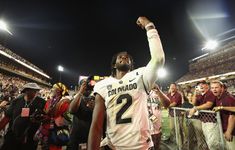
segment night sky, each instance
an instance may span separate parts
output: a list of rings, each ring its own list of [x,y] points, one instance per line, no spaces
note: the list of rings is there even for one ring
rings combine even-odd
[[[57,70],[57,65],[61,65],[66,69],[62,74],[62,81],[69,86],[77,84],[79,75],[110,75],[110,62],[114,53],[121,51],[127,51],[133,56],[135,64],[135,68],[146,65],[150,58],[149,50],[146,36],[146,32],[138,27],[135,22],[139,16],[146,16],[154,23],[160,35],[166,56],[166,62],[165,67],[168,72],[164,82],[166,83],[174,81],[187,72],[188,64],[188,60],[199,56],[205,52],[201,50],[205,41],[209,38],[215,38],[221,40],[227,38],[230,34],[218,35],[234,28],[235,24],[235,15],[234,11],[235,3],[233,0],[145,0],[141,1],[135,0],[131,1],[125,0],[99,0],[95,1],[87,0],[67,1],[54,0],[41,1],[17,1],[15,2],[0,0],[0,18],[7,22],[9,29],[13,34],[12,36],[0,30],[0,43],[45,71],[47,74],[53,78],[52,83],[59,81],[59,74]]]

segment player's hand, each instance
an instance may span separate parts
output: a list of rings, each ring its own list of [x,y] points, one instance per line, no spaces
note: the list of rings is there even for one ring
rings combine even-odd
[[[147,24],[151,22],[145,17],[144,16],[140,16],[137,20],[136,22],[138,26],[140,26],[143,30]]]

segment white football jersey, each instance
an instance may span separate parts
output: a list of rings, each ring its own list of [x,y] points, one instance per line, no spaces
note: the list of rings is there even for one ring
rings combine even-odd
[[[107,118],[107,128],[106,132],[108,141],[113,147],[115,149],[128,150],[126,149],[137,150],[145,150],[153,146],[151,138],[150,128],[150,124],[148,116],[147,101],[148,97],[143,83],[143,72],[145,67],[143,67],[132,71],[128,73],[120,80],[112,77],[107,78],[97,83],[94,88],[94,93],[97,93],[101,95],[105,101],[106,110]]]

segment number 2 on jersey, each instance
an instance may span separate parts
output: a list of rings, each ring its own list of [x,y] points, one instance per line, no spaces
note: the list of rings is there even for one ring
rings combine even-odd
[[[117,104],[119,104],[123,102],[123,100],[127,99],[126,100],[126,102],[121,109],[117,112],[116,117],[116,124],[121,124],[130,123],[132,120],[132,118],[123,118],[122,120],[122,116],[129,107],[131,106],[132,102],[132,97],[128,94],[122,94],[124,95],[120,95],[117,100]]]

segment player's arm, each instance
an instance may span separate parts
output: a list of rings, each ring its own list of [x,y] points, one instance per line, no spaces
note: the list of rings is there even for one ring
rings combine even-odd
[[[165,59],[165,55],[162,46],[160,38],[156,29],[155,28],[154,24],[151,22],[145,17],[139,17],[137,21],[137,24],[141,27],[146,29],[149,45],[151,58],[144,71],[143,76],[145,86],[150,90],[155,80],[156,81],[157,79],[157,70],[164,65]]]
[[[101,138],[103,129],[103,125],[105,113],[105,108],[104,99],[98,94],[96,94],[95,99],[95,106],[93,112],[92,121],[89,133],[88,142],[88,150],[98,150],[100,146]]]

